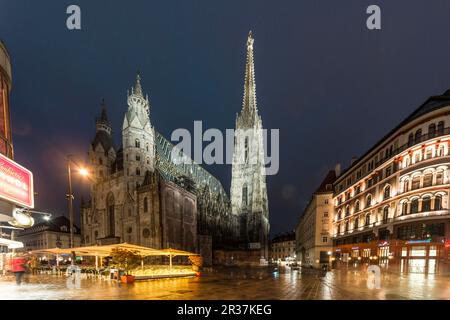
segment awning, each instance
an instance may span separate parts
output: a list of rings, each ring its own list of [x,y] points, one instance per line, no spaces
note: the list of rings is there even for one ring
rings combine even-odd
[[[0,238],[0,246],[6,246],[10,249],[16,249],[23,248],[24,246],[22,242],[10,240],[11,239]]]
[[[76,255],[83,256],[110,256],[112,251],[115,249],[118,249],[132,251],[144,257],[149,256],[169,256],[173,257],[178,256],[193,256],[198,254],[191,252],[181,250],[173,249],[156,249],[125,243],[117,244],[98,246],[91,246],[71,248],[66,248],[62,249],[60,248],[37,250],[31,251],[30,254],[70,254],[74,251]]]

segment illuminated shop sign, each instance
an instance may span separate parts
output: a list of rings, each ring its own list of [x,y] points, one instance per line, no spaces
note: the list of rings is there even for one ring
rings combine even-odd
[[[379,243],[378,246],[383,247],[384,246],[388,246],[389,244],[389,242],[387,241],[383,241]]]
[[[0,198],[5,199],[19,205],[30,208],[34,208],[33,176],[33,173],[12,160],[1,154],[0,155]]]
[[[427,239],[425,240],[410,240],[405,243],[408,244],[415,244],[426,243],[430,243],[431,241],[431,239]]]

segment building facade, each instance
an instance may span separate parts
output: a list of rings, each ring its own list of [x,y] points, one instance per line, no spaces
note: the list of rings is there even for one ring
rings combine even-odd
[[[265,177],[266,177],[265,169],[262,119],[258,112],[256,95],[253,48],[254,40],[250,31],[247,41],[247,57],[244,87],[244,93],[242,110],[237,116],[236,121],[230,197],[231,197],[231,213],[239,220],[239,237],[251,248],[260,249],[262,258],[268,260],[268,250],[269,220],[268,201]]]
[[[0,153],[1,153],[12,159],[13,157],[13,151],[12,134],[10,122],[10,106],[9,99],[10,93],[12,86],[12,73],[11,66],[10,57],[6,48],[0,40]]]
[[[225,192],[219,181],[198,165],[176,164],[171,157],[173,145],[155,130],[150,120],[150,106],[148,97],[144,97],[139,74],[127,98],[128,107],[125,113],[122,129],[122,146],[116,149],[112,135],[112,128],[107,116],[106,107],[103,102],[101,113],[96,122],[96,134],[89,148],[89,161],[95,181],[91,185],[90,199],[82,204],[82,227],[84,244],[107,244],[124,242],[157,248],[172,248],[193,251],[198,251],[197,235],[212,230],[216,231],[209,234],[213,240],[228,236],[228,232],[231,228],[228,211],[229,201]]]
[[[307,267],[311,266],[317,268],[324,264],[328,264],[331,262],[332,244],[333,205],[333,183],[336,178],[336,172],[332,169],[327,175],[319,187],[314,193],[310,201],[301,216],[296,227],[296,256],[301,265]]]
[[[296,258],[296,249],[295,251],[296,246],[295,242],[296,238],[294,231],[282,234],[281,234],[274,237],[271,242],[271,261],[274,263],[282,263],[289,264],[295,262]]]
[[[337,263],[377,263],[384,267],[396,269],[403,272],[424,272],[433,273],[445,270],[449,262],[450,220],[449,202],[450,172],[450,90],[441,95],[431,97],[348,168],[335,180],[333,197],[334,207],[333,228],[334,258]]]
[[[21,241],[24,245],[24,249],[28,251],[58,248],[70,248],[70,221],[64,216],[59,216],[47,221],[40,222],[27,229],[19,231],[16,237],[16,241]],[[75,225],[73,226],[74,234],[74,247],[79,247],[81,244],[81,233],[79,228]]]

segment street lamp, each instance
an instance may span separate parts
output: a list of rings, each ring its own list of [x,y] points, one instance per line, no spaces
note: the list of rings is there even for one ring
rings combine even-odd
[[[74,248],[74,244],[73,215],[73,201],[74,197],[72,189],[72,164],[74,164],[77,168],[78,173],[83,176],[85,177],[89,175],[89,171],[85,168],[77,166],[77,165],[73,159],[72,155],[68,155],[67,158],[67,162],[68,184],[68,194],[66,195],[68,200],[69,217],[70,223],[70,248]]]

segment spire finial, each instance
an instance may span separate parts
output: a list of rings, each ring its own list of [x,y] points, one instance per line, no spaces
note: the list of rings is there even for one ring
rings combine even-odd
[[[248,114],[255,114],[257,109],[256,96],[255,79],[254,68],[253,45],[254,41],[251,29],[248,34],[247,45],[247,54],[245,74],[244,88],[243,109]]]
[[[142,89],[140,81],[141,79],[139,69],[137,72],[136,78],[136,82],[134,88],[134,94],[136,94],[142,96]]]

